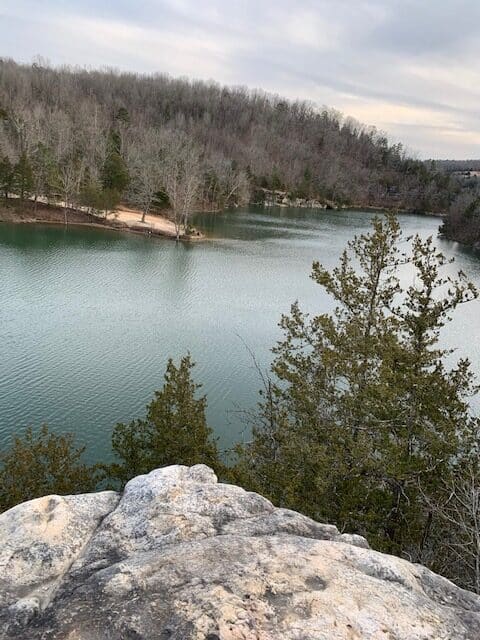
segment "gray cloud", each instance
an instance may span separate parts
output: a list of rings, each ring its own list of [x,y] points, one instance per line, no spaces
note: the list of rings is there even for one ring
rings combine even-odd
[[[384,48],[409,57],[416,56],[430,56],[434,54],[444,57],[466,53],[474,40],[479,37],[480,5],[470,0],[444,0],[434,3],[429,0],[403,0],[399,2],[385,3],[391,6],[388,17],[383,23],[380,28],[376,28],[372,34],[377,44]]]
[[[476,62],[480,56],[480,4],[475,0],[326,0],[233,0],[227,3],[216,0],[144,0],[140,3],[125,0],[44,0],[40,11],[35,0],[2,0],[0,15],[2,27],[2,54],[28,62],[37,54],[45,55],[55,64],[77,64],[95,67],[110,66],[143,72],[158,71],[195,78],[213,79],[222,83],[264,88],[269,91],[332,106],[362,121],[387,131],[394,140],[400,139],[424,157],[480,157],[480,71]]]

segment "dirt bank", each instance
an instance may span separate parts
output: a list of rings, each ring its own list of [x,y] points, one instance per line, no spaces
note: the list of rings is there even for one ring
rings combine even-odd
[[[176,238],[175,224],[165,217],[156,215],[147,215],[142,223],[142,212],[122,206],[115,212],[109,214],[107,218],[102,217],[79,210],[68,209],[66,217],[68,225],[78,225],[132,232],[150,236]],[[34,203],[29,201],[22,203],[12,200],[0,204],[0,222],[18,223],[65,224],[65,213],[62,207],[51,205],[40,204],[35,208]],[[201,233],[194,235],[186,235],[181,231],[180,240],[198,240],[204,237]]]

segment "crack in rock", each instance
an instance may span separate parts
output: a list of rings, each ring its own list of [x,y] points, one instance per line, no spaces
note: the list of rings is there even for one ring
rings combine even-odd
[[[340,533],[334,525],[318,523],[296,512],[274,507],[267,499],[232,485],[218,483],[213,471],[203,465],[188,467],[175,465],[130,480],[121,495],[112,491],[67,497],[51,496],[24,503],[0,515],[0,640],[200,640],[388,640],[480,640],[480,597],[462,590],[423,567],[369,549],[367,541],[359,536]]]

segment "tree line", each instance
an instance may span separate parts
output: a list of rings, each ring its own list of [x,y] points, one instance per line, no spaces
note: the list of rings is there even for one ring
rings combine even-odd
[[[480,177],[476,176],[457,178],[461,185],[461,190],[458,196],[451,204],[447,212],[440,230],[441,235],[448,239],[460,242],[463,244],[480,248]]]
[[[401,208],[419,211],[446,211],[458,195],[459,187],[451,177],[433,164],[412,159],[401,144],[390,144],[385,135],[327,108],[319,108],[307,102],[293,101],[240,87],[228,88],[211,83],[172,79],[160,74],[147,76],[110,70],[94,71],[77,68],[52,68],[40,59],[32,65],[21,65],[6,59],[0,61],[0,190],[6,198],[11,193],[22,199],[63,202],[66,216],[68,208],[81,205],[94,212],[108,214],[121,199],[141,209],[145,215],[153,209],[168,207],[177,223],[188,227],[188,214],[193,210],[217,210],[261,199],[264,189],[287,191],[290,197],[324,199],[339,205],[358,205]]]
[[[72,435],[57,435],[44,428],[17,436],[12,447],[0,456],[0,511],[24,500],[51,493],[75,493],[93,490],[102,482],[118,488],[134,476],[163,465],[204,463],[214,468],[220,478],[268,496],[276,505],[297,510],[321,521],[334,523],[342,530],[366,536],[374,548],[420,562],[480,594],[480,505],[479,420],[469,409],[469,399],[479,391],[467,358],[452,364],[452,351],[439,346],[440,332],[458,306],[477,298],[478,292],[461,271],[456,278],[444,275],[446,260],[429,239],[414,238],[407,245],[393,216],[374,219],[371,231],[352,240],[331,272],[315,261],[311,278],[328,292],[336,304],[334,312],[311,317],[294,302],[290,314],[281,317],[282,338],[273,349],[271,371],[261,373],[261,388],[257,407],[244,413],[251,435],[226,456],[221,454],[205,418],[206,398],[198,394],[200,386],[192,378],[192,358],[185,356],[178,365],[169,360],[162,389],[156,393],[143,418],[116,425],[111,434],[115,463],[86,466],[82,461],[83,448],[76,446]],[[403,289],[397,274],[401,265],[409,265],[416,273],[409,286]]]
[[[476,175],[480,170],[480,160],[430,160],[426,162],[434,169],[442,172],[450,182],[450,186],[453,196],[443,212],[444,219],[440,229],[440,234],[450,240],[457,241],[470,246],[480,247],[480,175]]]

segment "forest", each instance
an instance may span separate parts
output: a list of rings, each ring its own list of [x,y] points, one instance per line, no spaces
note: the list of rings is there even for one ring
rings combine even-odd
[[[401,144],[391,144],[383,133],[330,109],[299,101],[291,101],[242,87],[226,88],[214,83],[176,79],[163,75],[141,75],[111,70],[100,71],[66,67],[52,68],[40,59],[32,65],[23,65],[6,58],[0,61],[0,190],[4,197],[46,203],[63,203],[64,209],[83,207],[93,213],[107,215],[121,200],[145,212],[167,210],[177,223],[187,227],[190,212],[218,210],[251,202],[261,202],[266,190],[285,192],[291,198],[313,199],[337,206],[369,206],[421,212],[443,212],[463,206],[463,185],[441,166],[411,158]]]
[[[453,181],[459,185],[459,190],[457,195],[452,201],[447,211],[443,224],[440,229],[441,234],[448,239],[457,241],[476,248],[480,248],[480,161],[445,161],[435,163],[438,167],[452,177]]]

